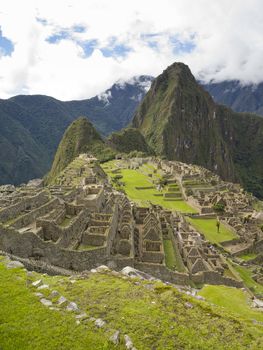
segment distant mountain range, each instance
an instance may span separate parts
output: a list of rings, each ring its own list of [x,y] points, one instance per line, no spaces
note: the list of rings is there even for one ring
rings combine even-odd
[[[140,103],[149,89],[154,78],[150,76],[140,76],[126,81],[118,81],[110,88],[99,95],[89,99],[63,102],[48,96],[40,95],[19,95],[6,100],[0,100],[0,184],[12,183],[16,185],[37,177],[41,177],[49,171],[59,143],[66,129],[73,121],[81,116],[86,116],[102,136],[106,137],[113,132],[123,129],[130,123]],[[263,84],[243,86],[239,81],[227,81],[219,83],[202,84],[204,89],[208,91],[216,102],[226,105],[239,112],[251,112],[263,115]],[[133,140],[135,133],[130,130],[128,134]],[[114,135],[114,140],[120,139],[119,135]],[[137,139],[141,141],[140,136],[136,135]]]
[[[202,85],[206,91],[208,91],[215,101],[216,102],[227,106],[238,112],[250,112],[255,113],[259,115],[263,115],[263,83],[256,85],[242,85],[239,81],[233,80],[231,81],[225,81],[217,83],[203,84]]]
[[[95,97],[84,100],[63,102],[48,96],[38,95],[19,95],[6,100],[0,100],[0,184],[10,183],[15,184],[26,182],[30,179],[43,176],[49,170],[58,145],[66,128],[76,119],[80,116],[87,116],[99,132],[105,136],[126,126],[131,120],[136,108],[147,91],[150,87],[153,78],[149,76],[139,76],[125,82],[119,81],[103,93]]]

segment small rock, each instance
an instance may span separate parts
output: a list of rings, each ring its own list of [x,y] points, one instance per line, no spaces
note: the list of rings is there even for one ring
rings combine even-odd
[[[205,298],[199,295],[195,295],[195,297],[198,301],[199,300],[205,301]]]
[[[8,262],[6,266],[7,266],[8,269],[19,268],[25,267],[24,266],[21,262],[17,261],[11,261],[9,262]]]
[[[131,339],[128,335],[124,335],[124,337],[125,345],[126,349],[131,350],[133,349],[133,344]]]
[[[40,298],[44,297],[45,296],[41,293],[34,293],[34,295]]]
[[[118,345],[120,340],[120,331],[118,330],[109,338],[110,342],[111,342],[115,345]]]
[[[190,302],[186,302],[185,305],[187,308],[192,309],[193,307],[193,306]]]
[[[49,289],[49,285],[45,284],[42,285],[37,288],[38,290]]]
[[[27,271],[27,276],[30,277],[34,277],[34,272],[32,271]]]
[[[81,313],[83,314],[76,315],[75,318],[78,319],[83,319],[87,317],[87,314],[85,313]]]
[[[76,324],[79,325],[80,325],[80,320],[76,320]]]
[[[93,273],[97,273],[97,270],[95,269],[91,269],[90,272]]]
[[[99,328],[101,328],[105,325],[105,321],[104,321],[101,319],[96,319],[95,322],[95,326]]]
[[[70,280],[71,285],[72,284],[76,283],[76,280]]]
[[[97,272],[102,272],[111,271],[109,267],[105,265],[100,265],[100,266],[96,268]]]
[[[71,302],[67,305],[66,310],[69,311],[78,311],[79,309],[76,303],[75,302]]]
[[[43,298],[41,299],[40,300],[40,301],[43,305],[48,306],[52,306],[52,302],[50,300]]]
[[[66,301],[67,303],[67,299],[63,296],[61,296],[58,300],[57,302],[59,306],[60,305],[61,305],[65,303]]]
[[[52,299],[53,298],[58,296],[59,294],[59,292],[55,290],[53,290],[50,295],[49,297]]]
[[[122,274],[125,276],[133,278],[137,278],[149,280],[153,280],[153,277],[148,274],[141,271],[135,269],[129,266],[125,266],[121,271],[121,275]]]
[[[42,282],[41,278],[40,280],[34,281],[32,284],[32,286],[37,287],[41,286],[43,282]]]

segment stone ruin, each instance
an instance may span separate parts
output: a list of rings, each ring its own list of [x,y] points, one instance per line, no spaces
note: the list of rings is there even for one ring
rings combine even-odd
[[[27,260],[29,267],[32,261],[71,270],[84,271],[103,264],[119,269],[129,265],[168,281],[180,284],[186,284],[190,282],[224,284],[241,287],[242,283],[234,279],[227,277],[225,273],[228,267],[224,258],[202,235],[194,230],[183,216],[156,206],[148,208],[138,206],[130,202],[124,194],[115,191],[109,184],[105,173],[93,157],[81,155],[59,175],[53,185],[42,187],[37,185],[17,187],[7,186],[0,188],[0,249],[5,252]],[[199,167],[192,167],[183,163],[159,161],[158,164],[168,176],[168,182],[171,184],[169,194],[180,192],[180,196],[187,199],[186,191],[190,186],[193,193],[190,197],[204,207],[210,207],[214,200],[224,200],[229,208],[234,205],[233,196],[239,196],[240,202],[250,204],[250,199],[245,193],[238,189],[220,181],[215,175]],[[256,240],[261,241],[262,235],[253,224],[253,219],[245,225],[240,225],[239,217],[234,218],[229,215],[224,220],[239,233],[239,245],[244,242],[254,246]],[[176,265],[173,269],[166,267],[166,253],[164,245],[165,240],[170,241],[183,268],[180,272]],[[139,166],[147,162],[156,166],[155,159],[136,159],[131,161],[131,167]],[[227,193],[219,198],[218,192],[224,186],[228,189]]]

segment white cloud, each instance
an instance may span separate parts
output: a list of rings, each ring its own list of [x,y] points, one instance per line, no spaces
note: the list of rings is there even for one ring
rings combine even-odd
[[[156,75],[161,73],[167,66],[175,61],[182,61],[188,64],[195,75],[206,80],[240,79],[244,83],[250,82],[257,83],[263,80],[263,43],[262,39],[263,27],[263,4],[261,0],[176,0],[134,0],[129,2],[121,0],[52,0],[1,0],[0,23],[3,35],[14,43],[14,50],[10,56],[0,56],[0,98],[5,98],[19,93],[34,94],[38,93],[50,95],[64,100],[87,98],[104,91],[118,79],[127,79],[140,74]],[[64,31],[70,34],[55,43],[50,43],[46,39]],[[95,48],[91,55],[85,55],[85,46],[89,40],[93,40]],[[130,49],[122,53],[120,45]],[[104,52],[113,49],[111,57]],[[190,53],[188,49],[194,43],[194,48]],[[84,30],[73,31],[76,26]]]

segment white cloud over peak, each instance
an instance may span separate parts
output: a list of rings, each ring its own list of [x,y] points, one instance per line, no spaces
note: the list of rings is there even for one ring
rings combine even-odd
[[[257,83],[263,81],[263,4],[261,0],[182,0],[134,0],[130,2],[121,0],[29,0],[25,1],[13,0],[1,0],[0,23],[2,36],[12,42],[14,49],[7,55],[0,45],[0,98],[6,98],[16,94],[46,94],[65,100],[87,98],[103,92],[118,79],[126,80],[136,75],[158,75],[170,64],[176,61],[182,61],[189,65],[196,77],[207,81],[213,79],[217,81],[228,79],[238,79],[245,83]]]

